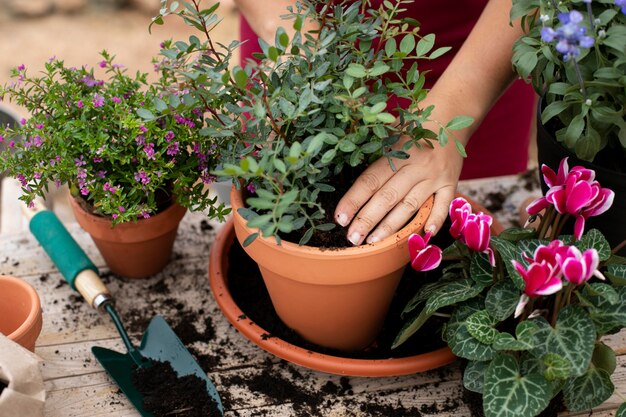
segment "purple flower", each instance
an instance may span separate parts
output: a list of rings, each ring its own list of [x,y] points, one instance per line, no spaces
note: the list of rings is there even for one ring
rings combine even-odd
[[[26,125],[27,121],[25,118],[23,118],[20,120],[20,124],[22,125]]]
[[[148,130],[142,123],[139,127],[139,130],[143,133],[149,132],[148,131]]]
[[[112,219],[115,220],[119,217],[117,214],[112,214]]]
[[[44,128],[44,125],[40,123],[37,123],[35,127],[40,130]]]
[[[0,135],[0,143],[4,142],[4,136]]]
[[[83,104],[82,100],[79,100],[77,103],[77,107],[79,108],[83,108],[84,106],[84,102]]]
[[[13,140],[11,140],[8,145],[10,149],[11,148],[14,148],[15,144],[15,141]]]
[[[102,179],[104,179],[106,175],[107,171],[105,170],[99,170],[98,172],[97,170],[96,176]]]
[[[121,101],[121,99],[117,97],[113,97],[112,96],[111,101],[115,103],[120,103]]]
[[[250,193],[254,194],[256,193],[256,189],[253,183],[251,182],[246,185],[246,188]]]
[[[86,76],[79,80],[79,82],[81,82],[84,84],[89,87],[92,87],[99,83],[99,82],[89,75]]]
[[[105,101],[104,97],[99,95],[100,94],[95,93],[92,102],[94,107],[96,108],[101,107],[104,105],[104,101]]]
[[[561,25],[555,29],[548,27],[543,27],[541,31],[541,37],[544,42],[550,43],[556,41],[557,43],[555,47],[557,51],[563,55],[563,60],[567,61],[580,55],[580,48],[589,48],[594,45],[594,39],[586,34],[587,28],[580,25],[585,17],[579,12],[575,10],[566,13],[559,13],[558,18]]]
[[[99,163],[103,161],[104,160],[100,157],[95,157],[92,159],[94,163]]]
[[[19,174],[15,177],[18,179],[22,186],[26,186],[28,182],[23,174]]]
[[[20,64],[17,68],[18,71],[23,71],[25,70],[25,66],[24,64]]]
[[[41,147],[43,143],[43,139],[38,135],[37,135],[33,138],[33,142],[36,147]]]
[[[118,210],[120,213],[124,213],[125,212],[125,208],[123,206],[119,206],[118,209]]]
[[[103,60],[99,62],[100,69],[101,68],[105,68],[107,65],[107,61],[105,60]]]
[[[167,147],[166,153],[171,156],[176,155],[179,153],[179,142],[174,142]]]
[[[172,131],[168,131],[165,135],[164,138],[165,138],[167,142],[170,142],[173,138],[174,140],[175,135]]]
[[[84,161],[84,157],[82,154],[79,158],[75,158],[74,161],[75,166],[78,167],[86,165],[86,162]]]
[[[117,191],[117,188],[113,186],[111,186],[109,182],[106,182],[103,186],[103,190],[106,191],[108,191],[113,194]]]
[[[423,237],[417,234],[411,234],[408,239],[408,246],[412,268],[417,271],[428,271],[437,268],[440,264],[442,260],[442,249],[436,246],[428,244],[432,234],[431,232],[427,232]]]
[[[155,151],[154,148],[154,143],[147,143],[146,145],[145,143],[144,149],[143,149],[146,155],[149,160],[154,160]]]
[[[626,0],[615,0],[615,5],[621,8],[621,12],[626,15]]]
[[[137,145],[141,146],[145,144],[145,136],[143,135],[138,135],[135,139]]]
[[[140,182],[145,185],[150,183],[150,179],[146,172],[142,170],[136,173],[135,173],[134,177],[136,181]]]

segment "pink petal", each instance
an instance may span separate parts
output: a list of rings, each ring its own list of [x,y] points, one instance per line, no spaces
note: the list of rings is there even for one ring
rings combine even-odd
[[[585,224],[585,220],[584,216],[580,215],[576,217],[576,220],[574,226],[574,236],[576,240],[582,239],[581,238],[583,234]]]
[[[412,268],[418,271],[428,271],[437,268],[440,264],[442,260],[442,251],[438,246],[430,245],[422,251],[413,259],[411,264]]]
[[[567,280],[575,285],[580,285],[586,281],[586,272],[584,264],[577,259],[573,258],[569,258],[565,260],[562,266],[562,269],[564,276]]]
[[[546,199],[554,205],[558,213],[563,214],[567,212],[566,210],[567,194],[565,189],[560,188],[562,189],[558,189],[551,193],[550,192],[546,195]]]
[[[529,300],[529,298],[526,294],[522,294],[519,300],[515,310],[514,317],[515,318],[519,317],[522,313]]]
[[[569,194],[566,200],[566,212],[570,214],[576,214],[591,201],[592,193],[592,188],[589,183],[580,181],[578,182],[573,182],[571,177],[565,187]]]
[[[534,215],[538,214],[543,210],[550,206],[550,204],[545,197],[542,197],[532,202],[527,206],[526,210],[529,215]]]
[[[597,216],[605,212],[612,206],[614,199],[615,194],[611,189],[603,188],[600,192],[598,196],[594,201],[589,207],[584,209],[583,214],[586,217]]]
[[[493,267],[497,266],[496,265],[495,255],[493,250],[489,247],[486,250],[487,254],[488,253],[490,260],[490,265]]]
[[[568,161],[568,157],[564,157],[560,162],[557,176],[557,181],[559,185],[565,183],[567,175],[568,175],[569,171]]]
[[[424,240],[421,235],[415,234],[411,234],[408,239],[408,245],[409,253],[412,259],[416,254],[426,246]]]
[[[582,166],[576,166],[571,169],[570,173],[574,173],[577,176],[578,180],[589,182],[590,182],[594,181],[595,177],[595,171],[586,168]]]
[[[556,277],[552,277],[539,288],[535,293],[538,295],[550,295],[556,293],[562,289],[562,282],[560,278],[555,276]]]
[[[544,164],[543,164],[541,168],[542,174],[543,172],[543,177],[545,182],[548,187],[551,187],[557,184],[557,175],[551,168]]]

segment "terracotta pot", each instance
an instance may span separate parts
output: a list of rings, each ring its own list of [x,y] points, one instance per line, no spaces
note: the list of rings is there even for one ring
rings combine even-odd
[[[144,278],[160,272],[168,263],[170,259],[179,224],[185,214],[187,209],[177,204],[173,204],[169,208],[147,219],[141,219],[136,222],[131,222],[119,224],[113,227],[111,220],[104,217],[94,215],[84,210],[75,199],[70,197],[71,206],[78,222],[83,229],[89,233],[111,271],[118,275],[130,278]]]
[[[29,350],[34,352],[35,342],[42,329],[42,311],[39,296],[33,287],[24,281],[14,277],[8,276],[0,276],[0,332]]]
[[[399,232],[379,242],[336,250],[323,250],[317,247],[301,246],[284,240],[278,246],[274,239],[258,238],[243,250],[258,264],[276,312],[286,325],[297,332],[302,338],[321,346],[347,351],[359,350],[369,345],[376,337],[382,325],[392,299],[405,267],[409,261],[407,239],[410,234],[420,232],[432,208],[433,200],[432,196],[420,209],[414,219]],[[233,187],[231,194],[235,232],[240,243],[257,230],[246,228],[246,222],[236,211],[243,206],[242,193]]]
[[[223,226],[212,245],[209,263],[209,278],[212,293],[224,315],[237,330],[254,343],[266,351],[295,364],[319,371],[341,375],[376,377],[406,375],[430,370],[453,362],[456,358],[447,346],[430,352],[417,355],[399,358],[377,359],[354,359],[323,354],[297,346],[276,337],[268,337],[268,331],[249,319],[236,303],[231,294],[228,285],[228,253],[235,239],[234,222],[231,220]]]

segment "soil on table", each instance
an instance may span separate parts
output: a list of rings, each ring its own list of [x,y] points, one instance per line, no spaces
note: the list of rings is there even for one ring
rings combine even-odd
[[[243,250],[236,240],[229,250],[229,266],[227,274],[229,289],[235,302],[245,315],[242,319],[250,319],[266,331],[265,338],[276,337],[299,347],[319,353],[335,356],[358,359],[382,359],[408,357],[442,348],[446,345],[441,336],[443,321],[437,317],[433,317],[403,345],[392,350],[391,346],[405,321],[400,315],[407,303],[424,284],[438,280],[440,272],[428,273],[418,273],[407,267],[395,295],[381,332],[375,342],[365,350],[352,352],[345,352],[318,346],[303,339],[295,332],[283,324],[275,311],[257,265]],[[432,242],[437,244],[436,236]]]
[[[143,405],[145,409],[156,417],[206,417],[221,416],[217,404],[207,392],[205,381],[193,374],[179,377],[168,362],[153,361],[153,365],[148,368],[134,368],[132,375],[132,380],[134,385],[143,396]]]

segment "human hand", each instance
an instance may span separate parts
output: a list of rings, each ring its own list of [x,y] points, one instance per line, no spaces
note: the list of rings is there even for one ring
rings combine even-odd
[[[350,224],[346,238],[354,245],[360,245],[367,236],[366,243],[373,243],[379,241],[401,229],[413,216],[430,195],[435,194],[433,209],[425,224],[425,230],[435,233],[440,229],[448,214],[448,207],[454,197],[463,162],[463,158],[452,144],[442,147],[436,142],[433,149],[423,145],[420,149],[413,147],[408,151],[410,157],[405,160],[393,159],[397,171],[393,171],[386,157],[380,158],[365,170],[341,199],[335,210],[335,221],[344,227]],[[395,147],[400,148],[409,138],[404,136]]]

